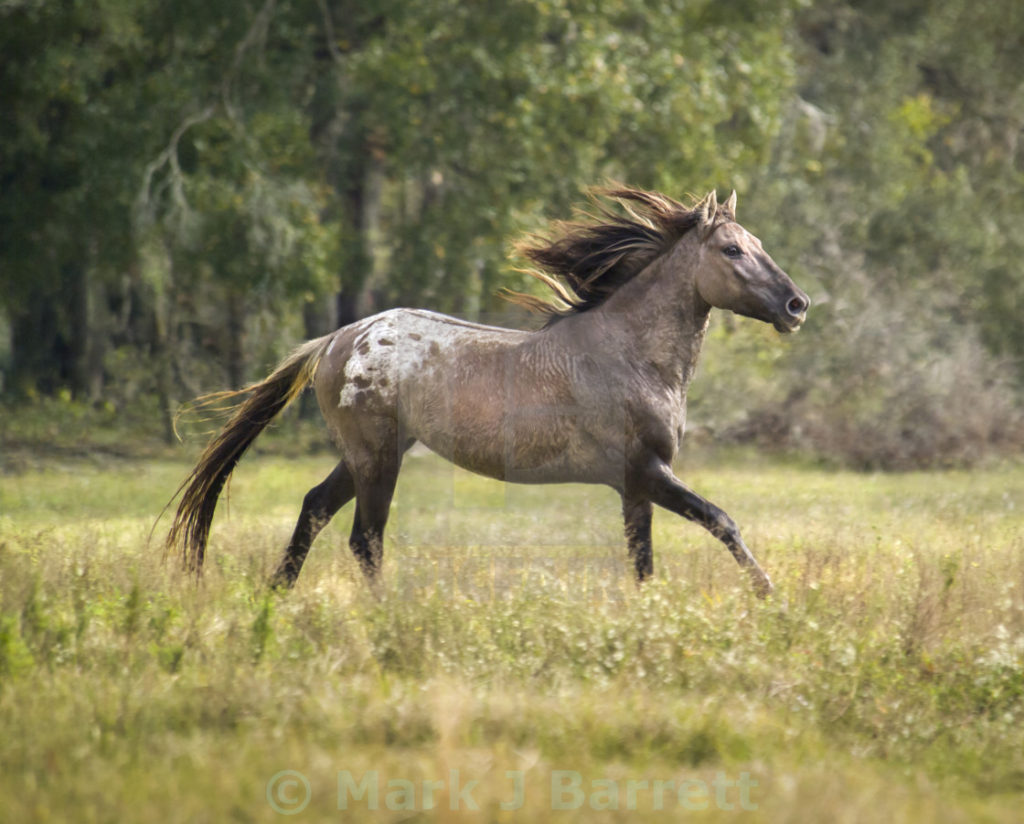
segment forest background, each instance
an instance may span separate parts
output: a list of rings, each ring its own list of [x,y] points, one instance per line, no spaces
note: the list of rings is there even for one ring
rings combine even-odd
[[[614,179],[676,195],[739,192],[739,216],[814,300],[805,330],[785,342],[754,322],[716,316],[691,402],[692,429],[718,442],[749,442],[862,469],[963,465],[1021,449],[1024,291],[1024,6],[1014,0],[777,0],[683,1],[513,0],[502,2],[359,0],[178,0],[0,0],[0,442],[9,449],[112,433],[136,443],[169,439],[176,407],[197,394],[257,380],[295,343],[391,305],[416,305],[492,322],[523,323],[496,295],[500,287],[533,288],[509,259],[510,241],[569,214],[587,186]]]

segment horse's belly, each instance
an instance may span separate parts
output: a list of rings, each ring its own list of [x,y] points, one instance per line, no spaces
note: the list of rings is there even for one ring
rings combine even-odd
[[[514,407],[495,413],[453,418],[441,425],[411,428],[410,433],[434,451],[463,468],[495,479],[525,483],[589,482],[612,483],[622,476],[622,445],[613,439],[594,437],[589,422],[562,410],[520,409]]]

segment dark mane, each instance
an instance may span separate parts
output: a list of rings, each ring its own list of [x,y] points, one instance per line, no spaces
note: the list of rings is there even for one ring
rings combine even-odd
[[[555,222],[552,237],[531,237],[517,245],[516,251],[537,267],[526,271],[549,286],[556,295],[551,301],[507,290],[502,293],[505,298],[526,308],[550,316],[549,323],[569,315],[584,312],[599,305],[611,294],[645,268],[699,222],[699,212],[661,194],[627,187],[593,190],[589,193],[597,212],[583,215],[583,221]]]

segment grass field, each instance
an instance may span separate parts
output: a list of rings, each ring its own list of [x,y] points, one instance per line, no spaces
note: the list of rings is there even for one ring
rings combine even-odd
[[[166,518],[147,547],[152,522],[188,467],[173,461],[44,464],[0,477],[0,821],[666,821],[1020,821],[1024,805],[1024,467],[905,475],[865,475],[735,458],[723,466],[702,462],[680,476],[731,513],[778,588],[773,599],[757,602],[726,550],[697,528],[663,511],[655,514],[656,580],[637,592],[624,563],[616,496],[607,490],[581,487],[509,487],[468,476],[429,456],[409,457],[395,498],[380,597],[368,593],[345,546],[351,506],[320,537],[295,591],[276,596],[262,585],[291,529],[303,492],[330,470],[331,458],[257,456],[243,463],[215,523],[207,573],[198,587],[160,559]]]

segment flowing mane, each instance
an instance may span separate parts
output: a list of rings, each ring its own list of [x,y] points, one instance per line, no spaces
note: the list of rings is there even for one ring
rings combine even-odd
[[[551,237],[531,236],[516,246],[516,252],[536,266],[525,271],[545,284],[554,292],[554,299],[548,300],[506,289],[500,294],[508,300],[530,310],[549,316],[549,323],[594,308],[665,252],[700,221],[700,208],[690,208],[662,194],[628,187],[591,190],[589,194],[596,208],[596,213],[584,213],[579,221],[555,222]]]

